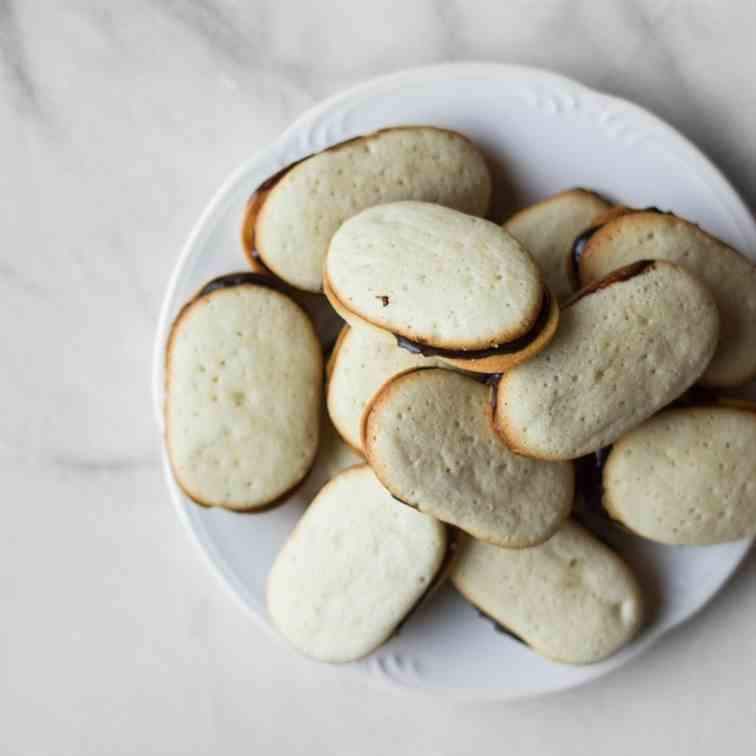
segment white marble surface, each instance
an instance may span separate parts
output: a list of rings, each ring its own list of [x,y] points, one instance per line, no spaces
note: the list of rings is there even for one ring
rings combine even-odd
[[[646,105],[676,125],[714,158],[753,207],[756,203],[755,5],[749,0],[729,3],[675,0],[431,2],[163,1],[116,3],[0,0],[0,281],[4,323],[0,449],[5,518],[0,533],[0,754],[29,754],[450,754],[507,749],[536,754],[585,754],[594,743],[611,753],[748,753],[756,746],[756,559],[753,554],[730,585],[701,615],[631,666],[583,689],[516,705],[454,705],[377,690],[335,668],[324,667],[315,677],[292,652],[271,643],[218,585],[178,522],[163,486],[149,393],[151,342],[161,294],[183,238],[215,188],[243,158],[275,137],[297,114],[322,97],[372,75],[442,60],[498,60],[546,66]]]

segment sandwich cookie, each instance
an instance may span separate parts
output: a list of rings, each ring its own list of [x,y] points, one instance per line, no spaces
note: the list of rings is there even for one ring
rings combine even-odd
[[[347,220],[332,238],[324,269],[324,289],[333,307],[351,324],[393,336],[400,347],[421,355],[438,357],[451,364],[476,372],[498,372],[533,356],[547,344],[557,328],[558,306],[543,285],[540,270],[526,250],[514,238],[494,223],[436,205],[416,202],[399,202],[371,208]]]
[[[756,265],[721,241],[684,219],[652,209],[626,214],[607,223],[593,233],[586,243],[579,260],[579,275],[584,286],[602,278],[615,269],[641,259],[664,259],[681,265],[701,280],[710,290],[718,306],[721,324],[719,345],[713,359],[702,377],[702,383],[711,386],[732,386],[744,384],[756,377]]]
[[[251,274],[235,274],[210,281],[180,312],[172,327],[166,351],[165,425],[166,443],[176,481],[186,494],[200,504],[239,510],[258,510],[280,499],[305,477],[317,452],[323,367],[322,350],[310,320],[298,305],[278,289],[268,277]]]
[[[686,391],[703,373],[716,349],[718,333],[717,307],[707,289],[683,268],[665,261],[642,261],[613,272],[604,279],[582,290],[562,311],[560,330],[549,346],[534,359],[505,373],[497,386],[495,424],[513,451],[542,459],[575,459],[608,445]]]
[[[717,404],[671,408],[663,411],[619,439],[612,447],[603,470],[603,507],[610,516],[631,531],[655,541],[672,544],[705,545],[725,542],[756,535],[756,403],[730,403],[725,400]]]
[[[460,544],[458,557],[452,569],[451,580],[459,592],[477,608],[529,645],[533,650],[554,661],[576,664],[597,662],[611,655],[634,638],[642,624],[643,608],[641,588],[633,573],[617,555],[574,521],[569,520],[545,544],[522,550],[503,549],[465,537]]]
[[[509,548],[525,548],[545,541],[559,528],[570,512],[574,491],[574,474],[572,463],[540,461],[517,455],[510,451],[494,430],[491,420],[490,388],[476,379],[449,370],[423,369],[399,375],[383,387],[371,403],[365,421],[364,447],[366,455],[378,478],[396,498],[461,529],[481,540]]]
[[[444,366],[443,362],[436,358],[425,358],[398,347],[393,339],[386,340],[367,328],[352,328],[347,325],[342,329],[327,366],[327,406],[332,421],[345,441],[356,450],[362,452],[362,427],[366,407],[379,389],[394,376],[421,366]]]
[[[345,470],[327,484],[311,503],[276,559],[268,579],[267,594],[268,610],[275,626],[301,653],[326,662],[348,662],[369,654],[385,642],[445,573],[449,543],[445,527],[434,518],[412,510],[395,501],[381,485],[366,465]]]
[[[264,263],[274,274],[298,288],[316,292],[322,290],[322,265],[330,239],[344,221],[368,207],[398,200],[417,200],[438,203],[475,215],[486,215],[490,201],[492,180],[483,156],[469,140],[456,132],[430,127],[405,127],[388,129],[342,143],[301,161],[268,180],[249,201],[241,236],[247,251],[255,249]]]
[[[596,223],[611,206],[599,195],[586,189],[577,188],[561,192],[516,213],[503,225],[504,229],[519,241],[528,250],[542,270],[546,286],[561,303],[569,298],[576,289],[570,271],[570,251],[575,238]]]

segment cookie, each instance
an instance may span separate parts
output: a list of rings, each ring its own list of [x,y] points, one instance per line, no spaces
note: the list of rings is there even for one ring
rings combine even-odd
[[[492,180],[483,156],[467,138],[455,132],[426,126],[387,129],[342,143],[303,160],[267,181],[250,200],[243,224],[242,237],[246,251],[255,249],[264,263],[274,274],[296,287],[311,291],[322,290],[322,265],[330,239],[344,221],[368,207],[398,200],[418,200],[437,203],[476,215],[486,215],[490,201]]]
[[[619,439],[611,449],[603,473],[603,506],[609,515],[629,530],[655,541],[672,544],[705,545],[725,542],[756,535],[756,404],[730,404],[724,403],[698,406],[671,408],[663,411]]]
[[[356,450],[362,452],[362,427],[365,409],[378,390],[394,376],[421,366],[443,366],[440,360],[413,354],[397,346],[393,339],[387,340],[364,328],[352,328],[347,325],[343,329],[336,343],[327,367],[327,404],[330,417],[344,440]]]
[[[459,528],[482,540],[510,548],[523,548],[545,541],[558,529],[570,512],[574,491],[573,464],[529,459],[512,453],[494,431],[490,414],[490,387],[474,378],[451,371],[438,369],[423,369],[399,375],[383,387],[371,403],[365,421],[364,446],[366,455],[377,476],[392,494],[404,502]]]
[[[599,661],[611,655],[634,638],[641,626],[643,615],[642,590],[633,573],[617,555],[571,519],[551,538],[542,545],[522,550],[502,549],[467,537],[460,543],[458,559],[452,569],[451,580],[459,592],[476,607],[526,643],[535,651],[552,660],[574,664],[585,664]]]
[[[525,248],[494,223],[437,205],[415,202],[401,202],[373,207],[347,220],[332,238],[324,268],[325,293],[337,311],[345,314],[351,324],[392,334],[401,347],[426,356],[436,356],[470,370],[495,373],[541,350],[554,334],[559,310],[543,285],[539,269]]]
[[[718,309],[709,291],[695,278],[679,266],[663,261],[642,261],[618,270],[582,291],[563,308],[559,331],[549,346],[530,361],[505,373],[498,385],[495,425],[512,449],[520,453],[544,459],[574,459],[606,446],[683,393],[702,375],[716,349],[718,334]]]
[[[268,579],[267,606],[274,625],[291,644],[306,655],[326,662],[348,662],[369,654],[385,642],[434,585],[436,577],[443,575],[448,543],[446,528],[434,518],[412,510],[395,501],[381,485],[366,465],[344,471],[325,485],[311,503],[275,561]]]
[[[652,210],[628,213],[613,220],[596,231],[587,242],[580,257],[579,270],[581,281],[587,284],[602,278],[615,269],[643,258],[664,259],[681,265],[696,276],[709,288],[718,306],[721,324],[719,346],[701,381],[708,386],[737,386],[756,378],[756,265],[729,246],[682,218]]]
[[[515,213],[503,226],[505,230],[518,240],[528,250],[542,270],[546,285],[554,296],[561,302],[569,298],[576,289],[570,271],[570,253],[575,238],[596,223],[612,206],[599,195],[589,190],[576,188],[561,192]]]
[[[299,306],[275,287],[268,277],[251,274],[238,274],[213,280],[178,314],[171,331],[166,351],[165,429],[167,447],[176,482],[196,503],[238,510],[256,510],[278,501],[305,477],[317,452],[323,368],[322,351],[309,318]]]

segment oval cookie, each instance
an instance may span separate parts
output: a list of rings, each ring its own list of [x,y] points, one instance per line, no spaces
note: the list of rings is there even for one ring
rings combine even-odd
[[[459,592],[476,607],[528,644],[532,649],[552,660],[575,664],[592,663],[610,656],[635,637],[642,623],[643,607],[641,588],[633,573],[615,553],[571,519],[563,525],[555,535],[542,545],[518,551],[498,548],[467,537],[460,545],[459,556],[452,569],[451,580]]]
[[[322,351],[311,322],[299,306],[262,276],[246,274],[216,279],[182,309],[172,327],[166,354],[166,442],[175,478],[186,494],[200,504],[252,511],[273,503],[295,487],[307,473],[317,452],[323,366]]]
[[[503,547],[522,548],[542,542],[554,533],[569,514],[574,494],[574,473],[572,464],[529,459],[512,453],[494,431],[490,416],[490,388],[476,379],[447,370],[427,369],[403,374],[389,382],[374,399],[365,420],[365,453],[378,478],[399,499],[479,538]]]
[[[369,467],[361,466],[344,471],[326,484],[309,506],[276,559],[268,579],[267,592],[268,610],[277,629],[302,653],[326,662],[348,662],[367,655],[386,641],[433,585],[445,562],[447,539],[445,527],[433,518],[410,509],[395,501],[376,479]]]
[[[333,237],[325,263],[325,292],[336,309],[355,315],[354,325],[364,323],[395,336],[401,346],[418,353],[472,363],[484,357],[506,357],[536,345],[541,349],[553,332],[558,314],[544,289],[540,272],[532,258],[515,239],[495,224],[436,205],[411,201],[373,207],[348,220]]]
[[[345,220],[371,206],[401,200],[417,200],[437,203],[476,215],[484,215],[488,209],[491,192],[491,177],[483,156],[470,141],[458,133],[432,127],[420,126],[388,129],[345,142],[303,160],[266,183],[249,204],[243,227],[245,249],[255,248],[268,268],[285,281],[301,289],[319,292],[322,288],[322,265],[331,237]]]
[[[497,390],[496,426],[513,450],[542,459],[574,459],[606,446],[683,393],[705,370],[717,346],[718,322],[717,308],[707,289],[681,267],[662,261],[643,261],[619,270],[578,294],[562,311],[560,330],[549,346],[532,360],[504,374]]]
[[[612,448],[603,471],[603,505],[609,515],[630,530],[652,540],[673,544],[705,545],[730,541],[756,535],[756,405],[730,406],[726,404],[673,408],[663,411],[618,440]]]
[[[421,366],[443,366],[440,360],[415,355],[399,347],[391,340],[386,340],[367,329],[344,326],[328,364],[327,404],[330,417],[342,437],[354,449],[362,452],[362,428],[364,413],[371,399],[386,382],[396,375]]]
[[[746,383],[756,377],[756,265],[730,247],[686,220],[667,213],[645,211],[626,214],[602,226],[588,241],[580,258],[579,269],[582,283],[587,284],[602,278],[615,269],[641,259],[663,259],[682,265],[702,281],[710,290],[718,306],[720,317],[720,341],[714,357],[702,377],[702,382],[711,386],[732,386]]]
[[[577,188],[559,193],[517,212],[503,225],[504,229],[522,243],[542,270],[546,285],[559,302],[568,299],[575,290],[569,268],[572,245],[576,237],[594,224],[612,206],[599,195],[589,190]]]

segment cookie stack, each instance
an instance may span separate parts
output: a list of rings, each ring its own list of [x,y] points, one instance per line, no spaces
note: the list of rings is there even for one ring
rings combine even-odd
[[[606,658],[633,639],[643,625],[643,587],[622,559],[576,520],[586,508],[638,536],[666,544],[705,545],[756,535],[756,405],[712,392],[742,386],[756,377],[756,266],[730,247],[675,214],[619,206],[584,188],[565,191],[517,213],[502,226],[487,219],[493,181],[481,152],[461,134],[430,127],[391,128],[326,150],[280,172],[254,193],[243,221],[242,241],[252,272],[227,275],[208,283],[177,315],[166,350],[166,442],[177,483],[195,503],[255,512],[283,502],[319,458],[332,477],[310,504],[270,570],[267,605],[274,624],[297,649],[314,658],[340,663],[363,657],[387,641],[447,577],[472,605],[535,651],[557,662],[583,664]],[[345,322],[324,369],[323,349],[308,311],[330,306]]]

